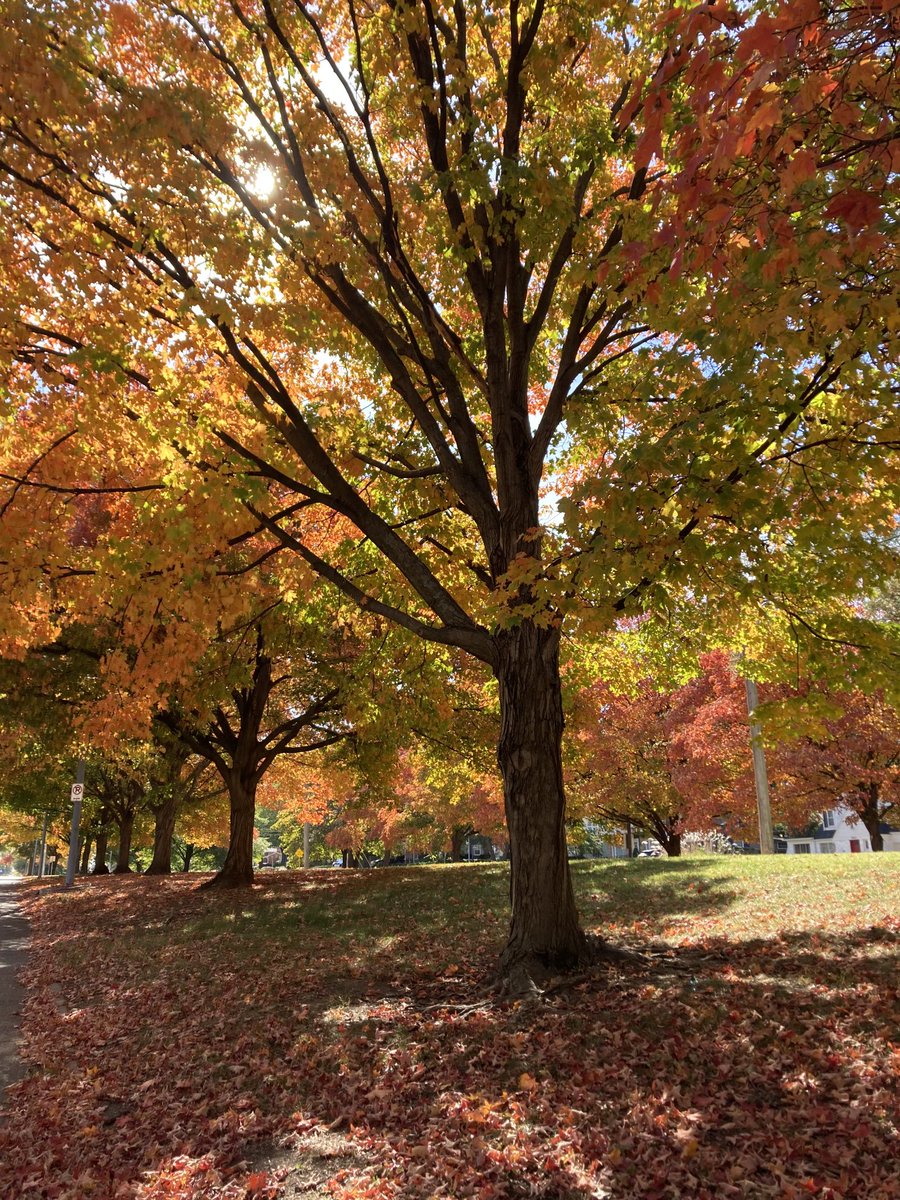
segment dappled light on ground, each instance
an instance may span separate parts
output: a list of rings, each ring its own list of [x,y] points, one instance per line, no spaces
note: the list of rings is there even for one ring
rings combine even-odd
[[[542,1003],[495,1003],[484,999],[505,926],[504,867],[289,873],[267,878],[248,894],[197,893],[195,880],[94,879],[70,895],[34,887],[28,900],[36,930],[25,1029],[29,1077],[14,1088],[0,1135],[0,1194],[28,1198],[244,1198],[273,1196],[434,1197],[655,1200],[672,1197],[882,1199],[898,1196],[897,983],[900,881],[890,855],[839,862],[727,859],[578,864],[574,875],[586,924],[633,947],[671,948],[640,965],[620,964],[552,991]],[[333,1138],[337,1145],[315,1168],[296,1138]]]

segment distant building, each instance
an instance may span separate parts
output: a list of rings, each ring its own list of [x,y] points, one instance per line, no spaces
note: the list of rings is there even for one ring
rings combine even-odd
[[[783,839],[786,853],[791,854],[858,853],[871,852],[870,836],[865,826],[848,808],[841,807],[821,812],[821,821],[812,832]],[[900,851],[900,831],[883,821],[880,827],[883,838],[885,851]]]
[[[287,857],[280,847],[272,847],[264,851],[259,864],[260,868],[276,868],[287,864]]]

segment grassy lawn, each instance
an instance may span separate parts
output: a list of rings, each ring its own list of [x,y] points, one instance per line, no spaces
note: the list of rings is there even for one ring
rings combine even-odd
[[[14,1198],[313,1197],[646,1198],[809,1197],[884,1200],[900,1196],[898,952],[900,945],[900,856],[700,858],[574,864],[584,923],[626,945],[672,947],[649,966],[612,966],[538,1004],[480,1004],[504,932],[507,877],[503,865],[281,873],[265,876],[249,895],[197,893],[197,878],[95,880],[66,895],[36,884],[28,893],[34,940],[24,1032],[30,1075],[10,1091],[0,1138],[0,1196]]]

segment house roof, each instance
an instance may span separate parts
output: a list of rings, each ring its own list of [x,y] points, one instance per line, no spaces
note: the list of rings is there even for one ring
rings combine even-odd
[[[826,829],[820,825],[812,833],[800,834],[790,834],[784,840],[788,842],[819,840],[829,840],[834,838],[837,829]],[[880,822],[879,827],[879,831],[883,835],[900,832],[900,831],[886,822]]]
[[[833,838],[837,829],[825,829],[823,825],[818,825],[814,831],[803,833],[794,833],[788,834],[784,840],[790,842],[799,841],[822,840],[828,840]]]

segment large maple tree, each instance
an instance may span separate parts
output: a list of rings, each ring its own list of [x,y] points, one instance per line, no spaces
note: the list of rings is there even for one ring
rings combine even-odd
[[[54,438],[130,423],[202,471],[216,442],[245,467],[238,495],[271,538],[358,606],[439,646],[462,648],[498,679],[501,720],[498,750],[511,848],[512,920],[503,969],[571,965],[587,955],[566,863],[559,652],[563,623],[605,627],[702,586],[709,614],[754,595],[791,619],[799,642],[860,634],[824,629],[818,599],[884,571],[888,555],[870,535],[891,518],[891,499],[879,485],[890,428],[892,334],[897,330],[896,276],[891,244],[896,179],[894,7],[797,1],[767,9],[525,3],[264,0],[4,3],[3,73],[11,85],[0,103],[1,214],[11,285],[3,304],[14,395],[46,427],[46,455],[16,477],[34,483],[51,464]]]

